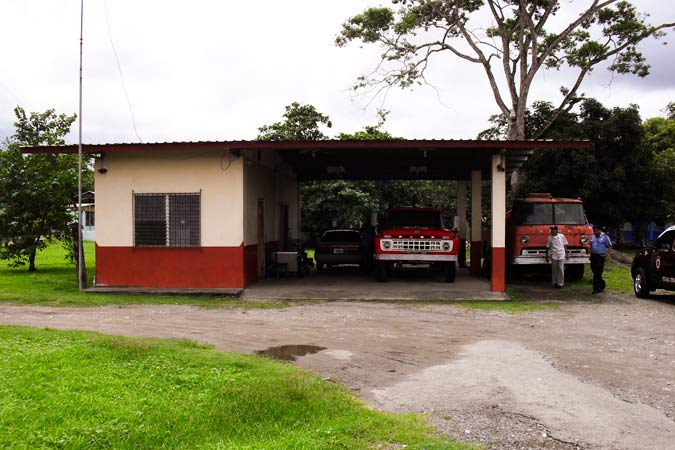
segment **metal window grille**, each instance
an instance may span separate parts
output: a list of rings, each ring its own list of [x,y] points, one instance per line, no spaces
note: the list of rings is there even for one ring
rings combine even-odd
[[[178,193],[138,194],[134,193],[134,242],[136,246],[199,247],[201,240],[200,226],[201,208],[201,193]]]

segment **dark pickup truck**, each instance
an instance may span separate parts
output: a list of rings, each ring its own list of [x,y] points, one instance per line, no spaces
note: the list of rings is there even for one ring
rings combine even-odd
[[[662,289],[675,291],[675,225],[667,229],[652,243],[643,245],[637,252],[633,260],[631,270],[635,295],[641,298],[645,298],[649,296],[651,292],[657,289]]]

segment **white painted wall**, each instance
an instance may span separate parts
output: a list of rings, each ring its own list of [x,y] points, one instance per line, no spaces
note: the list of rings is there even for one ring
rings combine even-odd
[[[274,152],[264,149],[259,156],[257,151],[246,151],[245,156],[244,182],[245,188],[244,205],[244,239],[245,245],[257,245],[257,214],[258,200],[263,199],[264,210],[265,242],[279,241],[281,237],[281,229],[280,204],[286,204],[289,208],[289,240],[298,240],[298,219],[299,215],[298,198],[298,184],[296,179],[288,168],[284,166],[280,157]]]
[[[96,216],[96,241],[99,246],[133,246],[133,193],[178,193],[201,192],[201,245],[207,247],[240,246],[244,239],[243,228],[243,158],[232,156],[229,152],[199,151],[170,151],[164,152],[144,151],[140,152],[121,152],[109,153],[95,162]],[[108,170],[104,175],[98,171],[102,166]]]

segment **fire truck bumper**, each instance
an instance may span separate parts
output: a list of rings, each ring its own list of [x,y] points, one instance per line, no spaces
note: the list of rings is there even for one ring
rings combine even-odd
[[[405,262],[442,262],[457,261],[457,255],[439,255],[417,254],[375,254],[374,256],[376,260],[388,261]]]
[[[519,265],[542,265],[547,264],[545,257],[516,257],[512,259],[512,264]],[[569,258],[565,260],[565,265],[576,264],[590,264],[588,257],[575,256]]]

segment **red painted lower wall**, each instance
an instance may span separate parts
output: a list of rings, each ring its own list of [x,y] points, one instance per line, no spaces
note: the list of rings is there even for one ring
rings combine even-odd
[[[245,275],[244,265],[245,261],[243,245],[238,247],[165,248],[121,247],[104,247],[96,245],[96,286],[154,287],[163,288],[243,288],[252,282]]]
[[[491,287],[491,291],[496,292],[505,292],[505,248],[492,247],[492,260]]]

